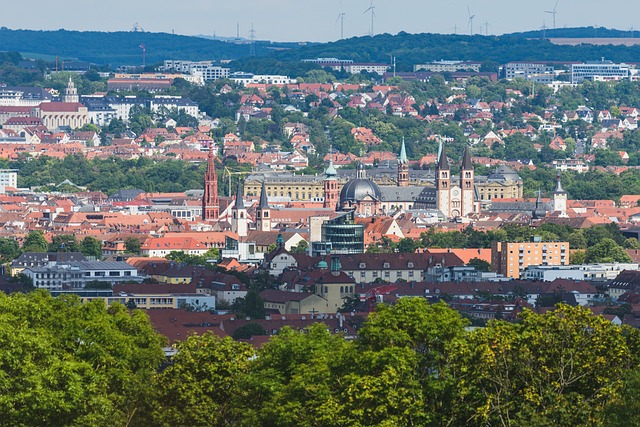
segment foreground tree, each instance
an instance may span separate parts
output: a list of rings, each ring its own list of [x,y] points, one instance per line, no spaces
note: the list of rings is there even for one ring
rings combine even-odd
[[[600,316],[593,316],[587,308],[559,305],[557,310],[541,315],[528,311],[522,312],[520,323],[493,322],[487,328],[474,332],[470,337],[471,352],[467,353],[468,359],[461,363],[471,370],[474,379],[468,398],[468,414],[459,420],[479,425],[520,425],[535,426],[568,425],[575,426],[602,425],[606,417],[606,407],[621,397],[623,379],[636,362],[634,354],[638,336],[638,330],[622,329]]]
[[[163,358],[162,345],[164,341],[153,329],[144,313],[139,311],[130,313],[120,304],[108,308],[100,301],[82,303],[78,297],[64,297],[54,298],[44,292],[37,291],[29,294],[6,296],[0,293],[0,411],[2,424],[20,426],[53,425],[91,425],[95,426],[128,425],[140,420],[141,409],[147,406],[152,390],[151,384],[155,372]]]
[[[248,344],[235,342],[230,338],[221,339],[209,332],[201,336],[191,336],[176,346],[178,353],[173,357],[171,365],[159,375],[158,382],[161,388],[159,399],[156,403],[153,418],[155,426],[223,426],[236,425],[245,418],[242,409],[243,405],[255,405],[260,402],[243,402],[239,397],[242,392],[240,377],[248,372],[254,351]]]

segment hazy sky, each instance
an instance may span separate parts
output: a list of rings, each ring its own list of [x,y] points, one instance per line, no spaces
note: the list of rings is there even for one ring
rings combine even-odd
[[[370,6],[370,0],[179,0],[4,0],[0,10],[0,25],[13,29],[37,29],[98,30],[111,31],[130,30],[136,22],[147,31],[192,35],[201,34],[224,36],[235,36],[238,21],[241,37],[248,37],[252,22],[258,39],[294,41],[330,41],[340,37],[339,13],[345,12],[344,29],[345,37],[368,35],[371,15],[362,13]],[[553,17],[543,11],[553,9],[556,0],[525,1],[521,0],[374,0],[375,10],[374,30],[376,34],[386,32],[394,34],[400,31],[453,33],[456,27],[458,33],[470,33],[467,5],[474,16],[474,33],[485,33],[487,22],[489,35],[540,28],[544,21],[548,27],[553,27]],[[640,1],[625,1],[614,7],[600,0],[559,0],[556,17],[556,27],[596,25],[621,29],[640,28]]]

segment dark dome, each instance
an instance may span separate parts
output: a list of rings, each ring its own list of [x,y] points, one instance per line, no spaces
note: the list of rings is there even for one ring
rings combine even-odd
[[[354,203],[358,203],[368,195],[377,200],[381,200],[381,193],[379,187],[372,181],[368,179],[357,178],[349,181],[344,185],[340,193],[340,205],[347,206]]]

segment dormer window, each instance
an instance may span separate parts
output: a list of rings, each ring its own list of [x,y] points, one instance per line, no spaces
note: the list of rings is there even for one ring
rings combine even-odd
[[[366,264],[363,262],[362,261],[359,265],[359,268],[363,269],[366,268]]]
[[[383,268],[387,269],[390,268],[390,264],[387,262],[386,261],[383,265]]]
[[[412,262],[408,262],[407,267],[410,268],[414,268],[414,263]]]

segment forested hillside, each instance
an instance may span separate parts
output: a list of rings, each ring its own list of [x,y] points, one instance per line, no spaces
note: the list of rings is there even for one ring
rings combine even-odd
[[[549,60],[566,61],[593,60],[605,57],[614,61],[636,61],[640,54],[640,46],[558,46],[541,39],[541,33],[536,31],[500,36],[423,34],[410,34],[402,32],[396,35],[383,34],[372,37],[355,37],[330,43],[322,43],[300,46],[295,43],[274,43],[259,41],[255,44],[256,58],[250,58],[250,47],[246,44],[237,44],[202,38],[162,33],[130,32],[101,32],[12,30],[3,27],[0,31],[0,51],[16,51],[71,58],[112,65],[131,64],[136,65],[141,63],[142,54],[140,44],[146,45],[146,63],[150,64],[171,58],[178,58],[187,60],[246,59],[238,62],[233,68],[253,71],[278,70],[285,68],[277,62],[288,63],[308,58],[333,57],[362,61],[389,62],[391,56],[396,56],[399,70],[410,70],[413,64],[442,59],[451,59],[504,62],[519,60]],[[625,32],[616,30],[605,30],[594,32],[593,28],[550,30],[546,37],[600,37],[625,36]],[[263,63],[264,56],[270,58]]]
[[[144,44],[146,48],[146,63],[150,64],[168,59],[203,60],[237,59],[251,54],[249,44],[236,44],[202,38],[164,33],[134,32],[86,32],[59,30],[53,31],[11,30],[3,27],[0,31],[0,51],[12,51],[34,53],[45,55],[58,56],[62,59],[75,58],[100,64],[109,64],[113,66],[125,64],[140,65],[142,61],[142,52],[140,45]],[[293,43],[278,43],[256,42],[255,49],[257,55],[265,55],[271,52],[273,48],[280,47],[292,48],[298,46]]]

